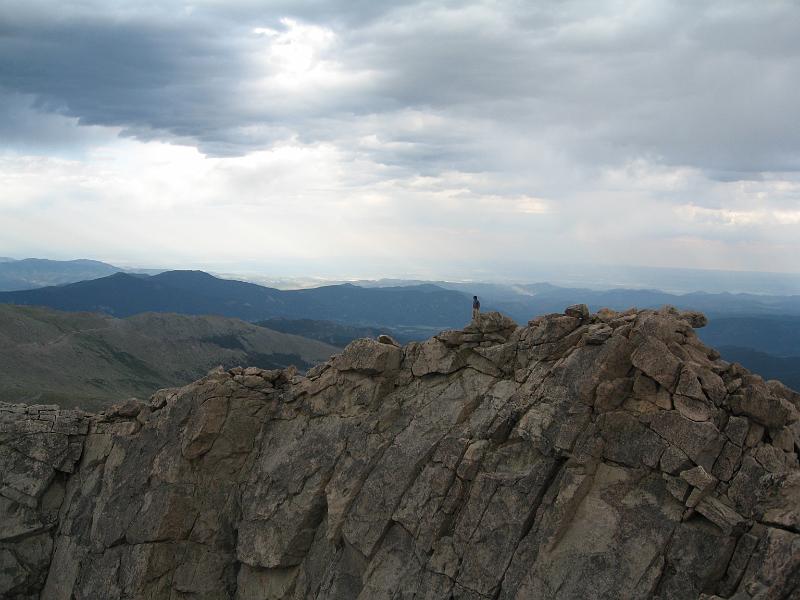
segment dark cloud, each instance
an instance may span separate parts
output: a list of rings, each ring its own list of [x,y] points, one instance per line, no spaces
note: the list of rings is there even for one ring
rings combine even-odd
[[[616,164],[644,157],[659,164],[695,166],[730,180],[762,172],[800,170],[800,35],[800,7],[794,2],[576,2],[334,2],[304,1],[202,3],[141,8],[134,4],[84,6],[81,13],[57,3],[2,8],[0,38],[0,90],[33,98],[38,111],[77,118],[81,124],[111,126],[139,139],[165,139],[193,145],[212,155],[242,155],[286,139],[333,142],[357,155],[367,153],[380,163],[399,165],[415,171],[503,169],[519,166],[518,149],[531,142],[566,153],[581,165]],[[279,66],[265,58],[276,36],[292,33],[286,18],[330,32],[332,41],[313,48],[320,75],[300,74],[308,80],[283,85]],[[415,112],[433,117],[418,127],[409,116]],[[303,39],[288,37],[284,44],[303,45]],[[273,37],[253,33],[271,27]],[[364,145],[362,138],[371,136],[377,143]]]
[[[349,28],[361,26],[381,18],[403,7],[424,5],[418,0],[357,0],[341,1],[319,0],[271,0],[267,2],[260,0],[243,0],[222,3],[212,0],[193,3],[193,7],[212,18],[239,23],[277,26],[280,22],[280,18],[290,16],[311,23],[339,28]],[[439,4],[457,5],[457,1],[449,0]]]
[[[39,154],[76,156],[86,147],[109,140],[109,132],[90,127],[77,127],[74,119],[66,119],[57,114],[36,110],[36,98],[29,95],[13,94],[0,94],[0,138],[6,148],[12,148],[17,151]]]
[[[225,110],[224,100],[230,87],[244,74],[234,46],[224,44],[207,27],[183,28],[175,24],[129,23],[82,20],[21,26],[0,37],[0,84],[5,89],[34,96],[36,108],[43,112],[53,112],[77,118],[81,124],[121,127],[144,136],[183,137],[201,142],[206,139],[215,140],[227,129],[239,124],[238,116]]]

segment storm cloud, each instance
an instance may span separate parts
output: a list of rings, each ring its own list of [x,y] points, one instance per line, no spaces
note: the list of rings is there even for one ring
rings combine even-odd
[[[144,214],[155,205],[181,247],[194,244],[196,259],[299,260],[306,270],[321,256],[350,261],[360,274],[377,242],[389,239],[397,245],[382,258],[396,271],[417,268],[436,251],[443,276],[449,260],[486,254],[493,262],[524,256],[683,266],[792,270],[786,252],[800,249],[800,8],[794,1],[502,2],[233,2],[220,3],[33,3],[0,5],[0,130],[4,142],[0,170],[0,219],[24,228],[15,242],[0,246],[0,254],[14,254],[43,247],[22,220],[47,222],[41,203],[58,210],[90,204],[101,216],[112,209],[151,229],[160,227]],[[180,231],[177,209],[208,217],[233,206],[298,227],[297,237],[313,236],[314,242],[297,252],[288,238],[267,248],[245,233],[220,252]],[[127,251],[133,260],[191,261],[192,252],[179,254],[169,243],[143,254],[144,235],[131,236]],[[64,246],[59,252],[101,252],[102,239],[85,246]],[[119,241],[108,254],[117,259],[127,250]],[[248,230],[235,219],[228,226]]]

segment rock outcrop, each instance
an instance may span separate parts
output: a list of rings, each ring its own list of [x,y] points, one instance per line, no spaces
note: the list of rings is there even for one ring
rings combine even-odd
[[[800,396],[776,382],[765,382],[701,344],[691,327],[704,324],[702,315],[671,310],[590,313],[578,305],[562,314],[539,317],[522,328],[497,313],[486,314],[462,331],[446,331],[427,341],[399,347],[391,340],[360,340],[303,378],[292,370],[220,369],[185,388],[159,391],[148,403],[131,401],[97,416],[45,407],[0,404],[0,597],[12,599],[270,599],[285,598],[634,599],[800,598]]]

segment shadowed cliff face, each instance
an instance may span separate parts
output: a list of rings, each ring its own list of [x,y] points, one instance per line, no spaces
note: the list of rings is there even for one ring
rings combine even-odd
[[[130,402],[96,417],[42,406],[0,405],[0,594],[5,598],[89,599],[456,598],[462,599],[581,598],[796,598],[800,592],[800,397],[777,382],[767,382],[723,360],[699,342],[692,328],[705,323],[701,315],[665,310],[590,315],[584,307],[572,307],[564,314],[541,317],[521,328],[497,313],[488,313],[463,331],[447,331],[428,341],[399,347],[390,340],[357,340],[331,361],[300,377],[292,371],[222,370],[182,389],[160,391],[146,404]]]

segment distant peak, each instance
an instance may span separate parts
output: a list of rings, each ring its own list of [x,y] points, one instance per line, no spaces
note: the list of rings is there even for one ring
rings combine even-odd
[[[195,279],[218,279],[205,271],[197,270],[169,270],[161,273],[155,276],[157,278],[172,278]]]

